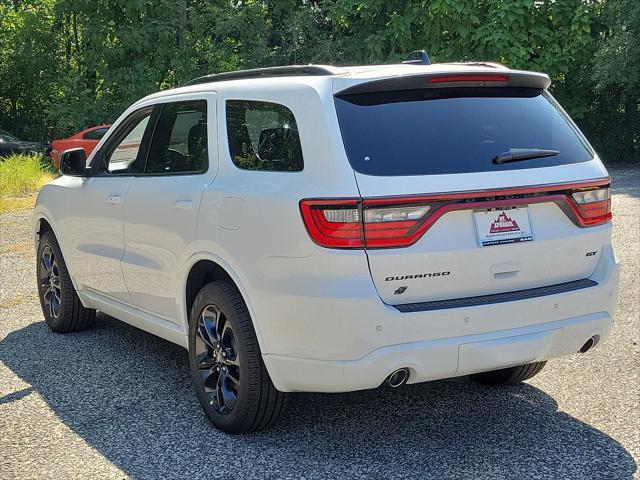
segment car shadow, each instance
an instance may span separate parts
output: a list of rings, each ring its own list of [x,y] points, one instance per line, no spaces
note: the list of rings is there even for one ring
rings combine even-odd
[[[631,455],[611,437],[558,410],[556,402],[541,390],[527,384],[496,389],[477,385],[463,378],[408,386],[395,390],[383,389],[345,394],[293,394],[283,420],[270,431],[244,436],[228,436],[210,426],[196,401],[189,375],[185,350],[101,314],[93,328],[82,333],[62,335],[51,333],[43,322],[34,323],[5,337],[0,343],[0,359],[43,398],[63,422],[120,469],[133,478],[224,478],[228,479],[269,478],[563,478],[567,479],[600,478],[631,479],[637,467]],[[28,393],[20,391],[0,398],[0,403],[20,400]]]

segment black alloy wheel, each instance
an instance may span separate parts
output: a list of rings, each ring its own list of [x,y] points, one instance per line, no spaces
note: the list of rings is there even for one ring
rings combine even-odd
[[[43,233],[38,241],[37,262],[37,271],[38,291],[44,319],[51,330],[61,333],[76,332],[86,329],[95,317],[96,311],[83,306],[75,290],[60,248],[53,232],[49,230]]]
[[[232,411],[236,403],[241,380],[241,369],[236,339],[232,327],[225,314],[217,305],[211,304],[205,306],[198,318],[198,326],[196,331],[195,352],[197,359],[197,366],[201,379],[204,392],[212,409],[221,414],[226,414]]]
[[[60,271],[57,259],[50,246],[46,245],[43,250],[41,255],[39,273],[39,278],[44,306],[43,310],[53,319],[58,319],[60,314],[61,306],[61,288]]]
[[[238,434],[267,429],[276,423],[284,410],[286,395],[275,388],[264,365],[253,323],[244,300],[235,285],[227,280],[219,280],[204,285],[197,295],[191,308],[189,328],[189,361],[192,378],[199,402],[211,423],[225,433]]]

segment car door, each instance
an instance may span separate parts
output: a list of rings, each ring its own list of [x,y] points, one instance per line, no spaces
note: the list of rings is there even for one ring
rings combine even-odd
[[[123,226],[125,197],[134,176],[142,171],[145,159],[143,142],[149,126],[153,108],[147,107],[134,112],[122,121],[92,160],[92,175],[87,178],[78,179],[66,196],[66,206],[67,214],[60,226],[64,240],[66,260],[76,281],[76,287],[81,290],[91,290],[117,300],[129,303],[130,297],[124,281],[120,262],[124,253],[124,235]]]
[[[214,178],[217,171],[216,142],[215,94],[208,93],[197,96],[187,95],[172,97],[171,101],[157,106],[158,118],[150,145],[144,173],[134,179],[127,195],[124,218],[125,252],[122,261],[122,268],[132,301],[135,306],[158,317],[177,323],[180,319],[179,302],[184,287],[182,278],[188,258],[195,252],[196,223],[202,192]]]

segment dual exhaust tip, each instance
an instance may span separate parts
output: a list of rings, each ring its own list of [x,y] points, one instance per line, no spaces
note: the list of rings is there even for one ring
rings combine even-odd
[[[384,383],[387,386],[391,388],[397,388],[405,384],[409,378],[409,368],[400,368],[391,373],[385,380]]]
[[[384,381],[384,385],[385,385],[391,388],[397,388],[403,385],[408,381],[409,377],[409,368],[400,368],[391,373]],[[598,343],[600,338],[599,335],[594,335],[587,340],[583,346],[579,349],[579,353],[586,353]]]
[[[598,343],[600,338],[599,335],[594,335],[586,341],[584,345],[579,349],[579,353],[586,353]]]

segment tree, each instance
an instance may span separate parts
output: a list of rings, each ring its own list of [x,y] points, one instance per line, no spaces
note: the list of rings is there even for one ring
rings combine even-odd
[[[52,97],[55,81],[58,71],[58,43],[55,31],[54,0],[42,0],[37,2],[16,2],[16,5],[0,2],[0,127],[26,139],[35,139],[47,135],[49,129],[46,114],[48,99]]]
[[[605,160],[639,158],[640,1],[633,0],[145,0],[0,0],[0,126],[31,138],[67,134],[98,123],[113,122],[125,108],[138,99],[157,90],[177,86],[198,75],[274,65],[316,63],[349,64],[398,62],[413,50],[425,48],[435,62],[478,60],[498,61],[512,67],[546,72],[552,77],[552,92],[585,131]]]
[[[601,153],[605,159],[619,159],[640,160],[640,3],[635,0],[611,0],[606,4],[605,17],[606,28],[593,61],[593,76],[596,94],[592,108],[591,116],[593,125],[590,132],[602,149]]]
[[[553,81],[553,90],[574,115],[580,118],[586,110],[581,93],[585,90],[573,88],[575,82],[588,65],[596,46],[596,41],[592,35],[592,26],[597,20],[601,9],[600,4],[581,0],[564,0],[560,2],[545,0],[439,0],[416,2],[400,0],[375,0],[366,2],[358,0],[338,0],[329,9],[329,14],[335,23],[341,26],[341,36],[347,57],[358,62],[385,62],[403,60],[410,51],[420,48],[426,49],[433,60],[438,62],[471,60],[496,61],[514,68],[532,69],[548,73]]]
[[[68,133],[93,124],[114,121],[125,108],[136,100],[159,89],[165,85],[173,56],[176,52],[178,30],[180,19],[178,2],[171,0],[58,0],[56,13],[65,46],[64,69],[56,83],[58,87],[49,112],[49,122],[56,127],[56,131]]]

